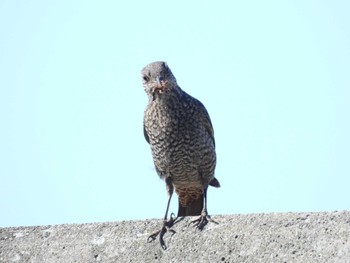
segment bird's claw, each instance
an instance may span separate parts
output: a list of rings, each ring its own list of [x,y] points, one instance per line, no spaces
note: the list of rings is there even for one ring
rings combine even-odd
[[[147,242],[149,243],[155,240],[158,235],[161,231],[161,230],[158,231],[152,234],[147,238]]]
[[[167,248],[167,247],[164,241],[163,237],[167,231],[171,232],[172,233],[171,237],[172,236],[177,232],[170,228],[173,226],[173,225],[175,221],[175,215],[172,213],[170,217],[169,221],[164,220],[162,228],[158,231],[150,235],[147,240],[149,243],[155,240],[158,235],[159,235],[160,244],[163,249],[166,250]]]
[[[203,230],[205,226],[206,226],[208,222],[212,222],[216,224],[218,224],[219,223],[215,221],[214,221],[206,212],[202,213],[200,217],[190,222],[190,224],[194,224],[198,230]]]

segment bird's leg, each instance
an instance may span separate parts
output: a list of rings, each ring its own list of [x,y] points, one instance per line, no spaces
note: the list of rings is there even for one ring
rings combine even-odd
[[[163,239],[164,234],[168,231],[169,231],[173,234],[172,235],[176,233],[174,230],[170,229],[173,225],[176,219],[174,214],[172,213],[168,222],[167,217],[167,216],[174,188],[170,177],[167,177],[165,181],[166,181],[166,185],[168,194],[168,199],[167,206],[165,214],[163,221],[163,224],[162,228],[158,231],[152,234],[148,237],[147,241],[150,242],[154,241],[159,234],[160,244],[161,246],[164,250],[168,248],[167,247]]]
[[[206,225],[209,221],[214,223],[217,224],[218,224],[216,221],[212,220],[210,216],[208,215],[207,206],[207,188],[204,189],[203,198],[203,208],[200,217],[190,222],[193,223],[199,230],[203,230]]]

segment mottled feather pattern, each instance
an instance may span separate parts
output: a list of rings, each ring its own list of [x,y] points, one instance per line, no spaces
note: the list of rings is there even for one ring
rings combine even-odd
[[[183,206],[188,206],[193,200],[198,199],[214,177],[214,173],[216,162],[215,145],[212,125],[208,114],[202,103],[185,92],[178,85],[169,68],[170,76],[168,76],[166,86],[160,91],[156,90],[149,94],[149,103],[144,114],[144,131],[146,140],[150,143],[154,163],[159,176],[164,177],[168,176],[171,177],[175,191],[179,196],[180,201]],[[150,89],[147,85],[144,90]]]

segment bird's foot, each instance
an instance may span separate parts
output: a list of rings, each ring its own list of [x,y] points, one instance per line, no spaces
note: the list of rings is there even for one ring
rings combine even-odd
[[[190,222],[192,223],[189,224],[194,224],[199,230],[203,230],[205,226],[206,226],[208,222],[212,222],[216,224],[218,224],[217,222],[211,219],[211,218],[206,211],[203,211],[200,217]]]
[[[161,229],[158,231],[152,234],[148,237],[147,242],[151,242],[155,240],[158,235],[159,235],[160,244],[163,249],[166,250],[167,248],[167,247],[164,241],[163,237],[167,231],[170,231],[173,236],[176,232],[172,229],[170,228],[173,226],[176,219],[174,214],[173,212],[170,216],[170,218],[168,221],[166,220],[163,221],[163,225]]]

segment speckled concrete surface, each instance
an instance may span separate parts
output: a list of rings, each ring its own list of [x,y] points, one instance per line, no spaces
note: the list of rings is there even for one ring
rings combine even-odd
[[[92,262],[289,262],[350,262],[350,211],[341,212],[301,213],[283,213],[212,216],[219,224],[209,223],[202,232],[197,230],[189,223],[192,218],[185,218],[172,227],[177,232],[172,236],[167,233],[165,239],[168,249],[162,250],[157,240],[151,243],[146,242],[148,235],[161,228],[161,220],[128,221],[104,223],[60,225],[31,227],[0,228],[0,262],[75,262],[79,263]]]

